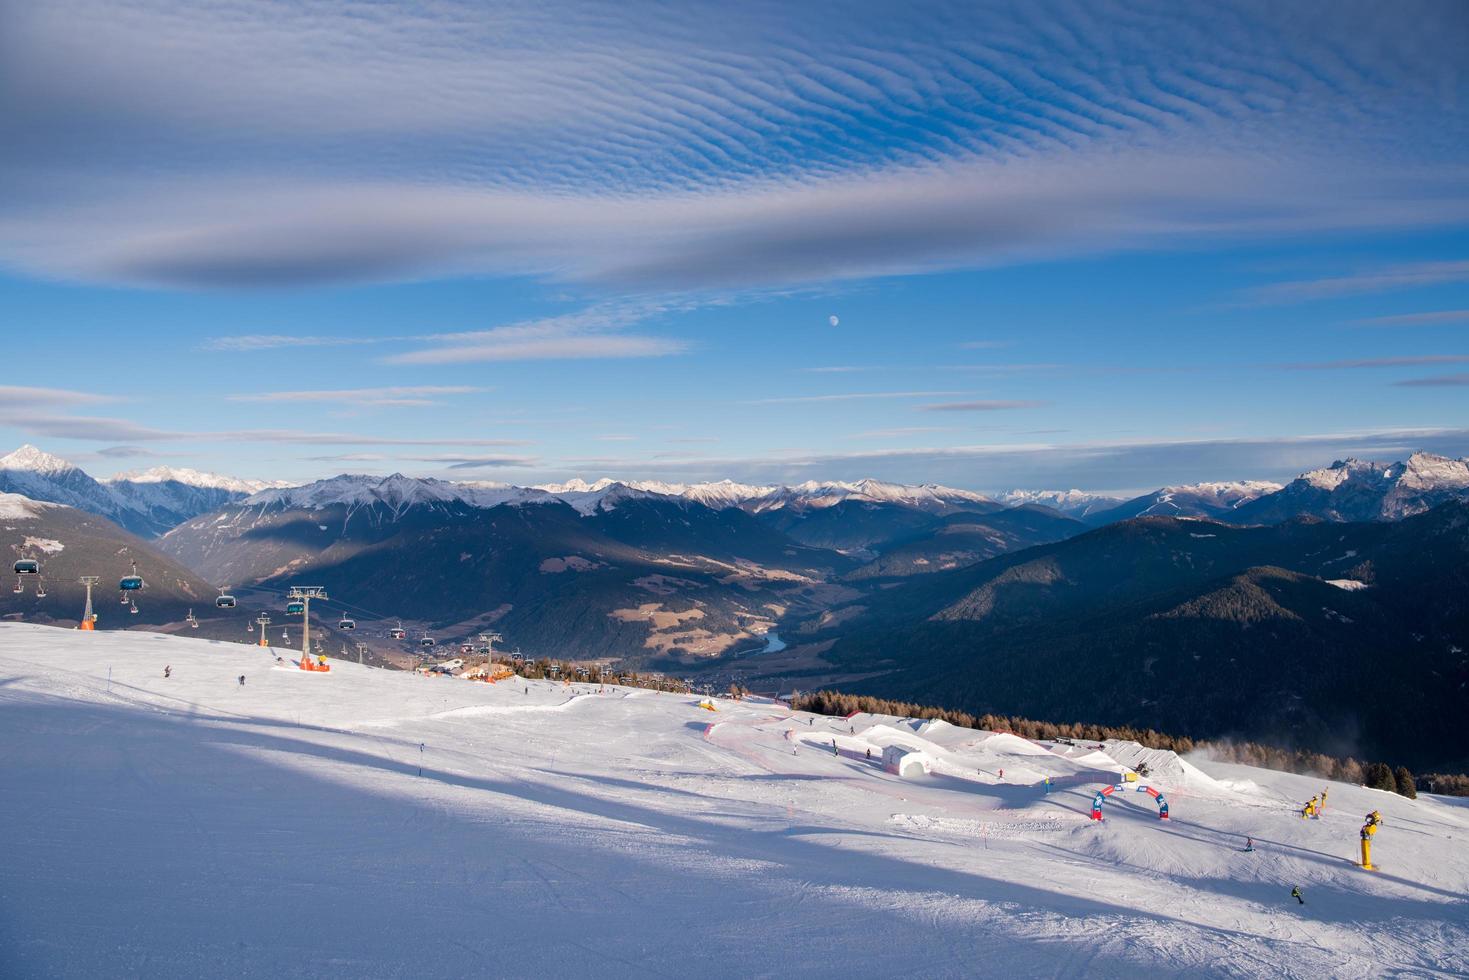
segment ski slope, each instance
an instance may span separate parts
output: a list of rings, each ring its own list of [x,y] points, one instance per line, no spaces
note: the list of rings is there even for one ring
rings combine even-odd
[[[0,977],[898,976],[1434,976],[1469,972],[1469,806],[1333,784],[1323,820],[1301,821],[1297,807],[1326,784],[1316,779],[1156,754],[1122,743],[1050,747],[1008,735],[864,714],[848,720],[797,714],[773,703],[716,701],[717,713],[682,695],[517,680],[493,685],[336,664],[329,675],[286,669],[260,648],[141,633],[84,632],[0,623]],[[1092,798],[1130,752],[1147,759],[1173,809],[1167,823],[1142,793],[1116,793],[1101,825],[1087,819]],[[1353,866],[1362,815],[1375,807],[1387,820],[1376,842],[1377,873]],[[923,753],[930,773],[901,779],[880,767],[884,747]]]

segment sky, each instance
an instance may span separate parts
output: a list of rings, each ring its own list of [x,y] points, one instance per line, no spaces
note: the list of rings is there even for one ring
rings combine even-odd
[[[0,448],[31,441],[100,475],[164,465],[297,482],[348,471],[526,483],[574,477],[771,482],[869,477],[995,491],[1016,487],[1123,491],[1204,480],[1285,478],[1345,456],[1397,460],[1416,450],[1469,455],[1469,6],[1459,0],[1205,4],[1073,2],[858,4],[176,2],[172,0],[0,0]]]

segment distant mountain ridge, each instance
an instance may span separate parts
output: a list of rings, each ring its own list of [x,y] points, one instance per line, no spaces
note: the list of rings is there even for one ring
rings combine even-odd
[[[243,480],[185,469],[156,468],[140,473],[122,474],[106,480],[96,480],[68,461],[27,444],[0,459],[0,492],[20,494],[31,499],[61,504],[108,518],[129,531],[146,536],[157,536],[186,520],[274,485],[268,482]]]

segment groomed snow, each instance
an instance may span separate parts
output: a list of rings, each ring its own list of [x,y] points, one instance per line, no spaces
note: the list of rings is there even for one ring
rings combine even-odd
[[[89,633],[19,624],[0,627],[0,976],[682,977],[1239,976],[1359,977],[1460,974],[1469,969],[1469,809],[1460,800],[1419,800],[1333,783],[1324,820],[1301,821],[1295,808],[1327,784],[1315,779],[1149,753],[1129,743],[1050,745],[904,718],[798,716],[771,702],[717,700],[711,713],[695,697],[544,682],[473,683],[338,664],[326,675],[285,668],[259,648],[143,633]],[[1119,756],[1149,763],[1173,810],[1166,824],[1144,794],[1116,793],[1100,826],[1086,819],[1093,791],[1117,775]],[[882,746],[892,743],[925,753],[933,772],[904,780],[881,769]],[[1375,874],[1352,865],[1362,813],[1383,811]]]

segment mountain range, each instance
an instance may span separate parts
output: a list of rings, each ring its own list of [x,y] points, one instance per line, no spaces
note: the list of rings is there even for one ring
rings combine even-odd
[[[616,660],[653,669],[761,674],[783,685],[824,678],[868,692],[985,711],[1154,727],[1184,734],[1267,736],[1345,754],[1360,748],[1387,755],[1410,743],[1403,726],[1418,696],[1447,736],[1462,715],[1469,616],[1460,597],[1469,583],[1469,463],[1420,453],[1395,463],[1338,462],[1282,486],[1258,481],[1173,486],[1127,500],[1080,492],[1016,491],[994,498],[960,489],[865,480],[776,486],[600,481],[533,486],[346,474],[300,486],[269,486],[182,470],[158,470],[99,481],[55,457],[27,447],[1,460],[0,550],[40,559],[55,600],[0,592],[0,613],[31,619],[75,620],[81,603],[77,575],[100,574],[110,586],[135,557],[151,587],[136,623],[177,622],[188,609],[234,636],[250,613],[276,609],[285,587],[309,580],[334,596],[321,615],[352,614],[375,642],[389,624],[457,638],[492,626],[531,654]],[[240,591],[239,611],[212,610],[213,587]],[[780,655],[750,656],[769,647],[775,633],[789,646]]]
[[[27,444],[0,459],[0,493],[19,494],[35,500],[65,504],[104,517],[133,532],[147,536],[158,535],[190,518],[238,500],[277,484],[264,481],[241,480],[187,469],[154,468],[143,472],[120,474],[106,480],[96,480],[69,462]]]

